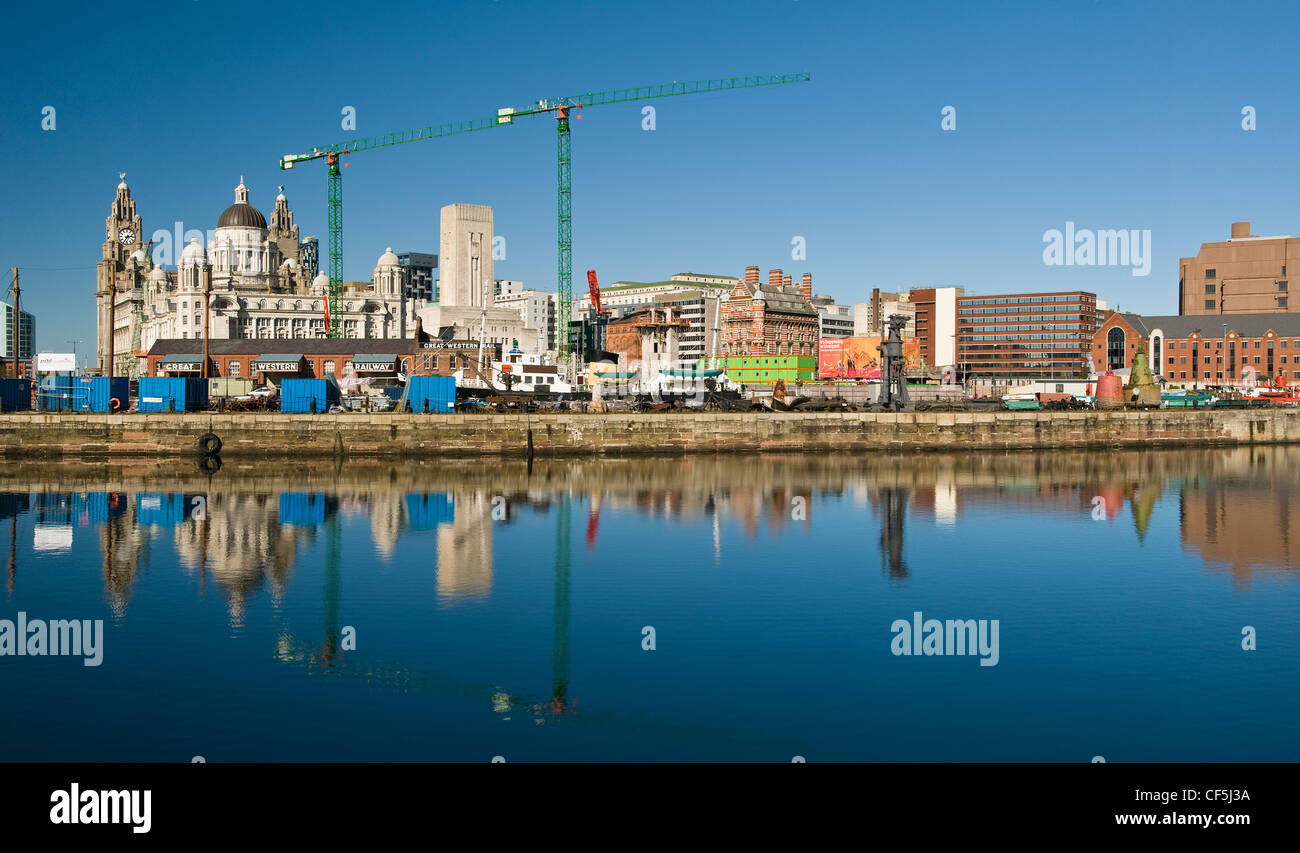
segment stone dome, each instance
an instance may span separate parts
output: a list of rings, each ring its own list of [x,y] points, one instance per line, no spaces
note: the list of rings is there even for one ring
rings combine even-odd
[[[388,247],[384,254],[380,256],[377,262],[377,266],[381,267],[386,266],[400,266],[400,261],[393,251],[391,247]]]
[[[186,246],[182,254],[181,259],[182,263],[193,261],[194,262],[201,262],[205,260],[205,253],[203,248],[196,237]]]

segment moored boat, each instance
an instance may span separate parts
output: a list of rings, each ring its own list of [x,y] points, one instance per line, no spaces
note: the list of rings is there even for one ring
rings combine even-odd
[[[1030,393],[1016,393],[1014,394],[1003,394],[1002,399],[1003,405],[1009,410],[1041,410],[1043,407],[1036,394]]]

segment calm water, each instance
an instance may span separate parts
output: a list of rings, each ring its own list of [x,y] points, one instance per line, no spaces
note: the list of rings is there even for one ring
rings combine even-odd
[[[2,619],[103,619],[103,664],[86,668],[79,657],[0,657],[0,760],[181,761],[417,760],[421,761],[792,760],[1090,761],[1300,761],[1300,448],[1090,454],[770,456],[523,464],[467,463],[227,466],[209,479],[190,462],[162,466],[0,465],[0,552],[6,554]],[[976,656],[897,656],[890,626],[917,611],[926,618],[999,620],[998,665],[981,667]],[[1257,631],[1257,651],[1242,650],[1242,627]],[[654,628],[655,650],[642,649],[645,626]]]

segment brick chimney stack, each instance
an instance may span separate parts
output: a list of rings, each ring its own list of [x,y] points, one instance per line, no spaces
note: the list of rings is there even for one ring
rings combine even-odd
[[[782,287],[790,287],[792,283],[792,276],[788,275],[783,275]]]
[[[769,270],[769,285],[778,287],[781,286],[783,278],[783,271],[780,269]]]
[[[810,303],[812,299],[812,277],[811,273],[804,273],[802,277],[802,287],[801,287],[804,298]]]
[[[760,282],[760,269],[757,265],[746,267],[745,274],[745,284],[758,285]]]

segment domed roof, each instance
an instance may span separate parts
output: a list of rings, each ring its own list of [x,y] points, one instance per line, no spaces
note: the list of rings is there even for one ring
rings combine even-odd
[[[185,248],[182,254],[181,259],[182,263],[189,261],[203,261],[205,258],[204,250],[200,244],[197,237],[191,239],[191,242]]]
[[[398,258],[393,252],[392,248],[390,247],[386,249],[384,254],[378,259],[377,266],[400,266],[400,262]]]
[[[263,229],[267,229],[267,222],[262,213],[249,204],[242,202],[237,202],[224,210],[220,216],[217,224],[217,228],[228,227],[247,227]]]
[[[328,289],[330,284],[329,276],[325,272],[321,272],[313,279],[312,286],[324,289]]]
[[[131,259],[137,262],[142,264],[145,259],[145,255],[143,250],[137,250],[131,254]]]
[[[266,229],[267,223],[262,213],[247,203],[248,197],[248,192],[241,175],[241,180],[235,191],[235,203],[226,209],[219,218],[217,227],[242,227]]]
[[[159,266],[155,266],[151,271],[149,277],[151,281],[166,281],[166,272]]]

